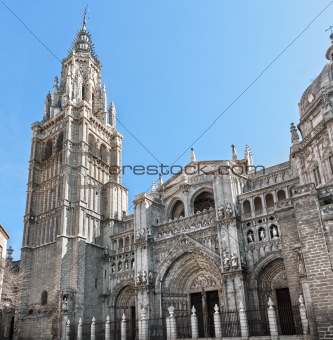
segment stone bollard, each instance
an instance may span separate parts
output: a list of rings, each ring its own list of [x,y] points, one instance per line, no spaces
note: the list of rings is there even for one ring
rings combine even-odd
[[[127,335],[126,330],[127,332],[126,325],[126,316],[127,315],[123,314],[121,324],[121,340],[125,340],[127,339]]]
[[[308,335],[309,325],[309,323],[307,317],[306,308],[304,304],[304,301],[302,295],[300,295],[299,302],[300,304],[299,308],[301,319],[302,326],[303,332],[304,335]]]
[[[277,324],[276,315],[275,309],[274,309],[272,300],[269,297],[268,304],[269,308],[268,309],[268,317],[270,330],[271,338],[272,340],[279,339]]]
[[[77,334],[77,340],[82,340],[82,322],[81,317],[79,320]]]
[[[105,340],[110,340],[110,318],[108,314],[107,316],[105,326]]]
[[[66,327],[66,338],[64,339],[69,340],[70,340],[70,322],[71,321],[67,320]]]
[[[142,307],[141,312],[141,320],[139,320],[139,340],[147,340],[148,338],[148,321],[146,318],[146,311],[144,307]]]
[[[215,304],[214,309],[214,320],[215,338],[217,339],[221,339],[222,337],[222,328],[221,319],[219,311],[219,308],[217,304]]]
[[[196,310],[194,306],[193,306],[191,310],[192,314],[191,315],[191,327],[192,339],[198,339],[199,334],[198,333],[198,322],[196,314]]]
[[[96,340],[96,328],[95,321],[96,321],[95,317],[92,318],[91,329],[91,340]]]
[[[247,318],[246,312],[245,312],[243,303],[241,302],[240,301],[239,308],[239,318],[240,322],[241,334],[242,339],[248,339],[249,335],[249,332]]]
[[[176,320],[174,314],[174,308],[175,307],[172,306],[168,307],[169,314],[168,323],[169,328],[168,331],[168,340],[176,340],[177,336],[176,324]]]

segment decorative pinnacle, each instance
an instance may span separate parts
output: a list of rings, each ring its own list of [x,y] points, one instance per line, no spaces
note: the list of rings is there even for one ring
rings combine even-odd
[[[196,162],[196,157],[194,152],[194,148],[192,146],[191,151],[191,162]]]
[[[85,32],[86,28],[86,18],[88,9],[88,5],[86,5],[84,10],[83,23],[83,29]]]

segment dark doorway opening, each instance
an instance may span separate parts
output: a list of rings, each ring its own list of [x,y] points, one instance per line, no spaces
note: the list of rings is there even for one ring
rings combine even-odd
[[[280,289],[276,289],[276,293],[278,310],[278,315],[280,323],[281,333],[281,335],[292,335],[296,334],[293,312],[290,296],[288,288],[282,288]]]
[[[136,310],[135,306],[131,306],[130,308],[131,318],[130,322],[129,337],[130,340],[135,340],[136,336]]]
[[[217,290],[213,291],[209,291],[205,293],[195,293],[191,294],[191,306],[195,306],[197,318],[198,320],[199,338],[208,337],[215,337],[214,322],[214,308],[215,304],[219,305],[219,300],[218,291]]]

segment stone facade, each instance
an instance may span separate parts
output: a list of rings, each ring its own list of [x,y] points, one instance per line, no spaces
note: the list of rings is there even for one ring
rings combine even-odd
[[[109,314],[111,322],[125,317],[134,322],[143,310],[148,319],[165,317],[169,306],[173,305],[175,315],[187,314],[194,304],[200,315],[212,312],[216,303],[222,313],[238,308],[240,301],[245,311],[266,306],[268,299],[277,309],[279,333],[284,334],[283,323],[296,315],[283,316],[282,309],[298,303],[300,295],[304,296],[311,335],[333,340],[333,279],[331,255],[333,251],[333,148],[333,113],[332,108],[333,86],[332,55],[328,53],[329,62],[320,75],[305,92],[300,101],[300,121],[297,128],[291,124],[290,161],[265,169],[254,168],[250,148],[246,146],[244,158],[239,160],[233,145],[231,160],[211,161],[197,161],[192,149],[191,161],[184,169],[164,183],[160,177],[157,189],[153,184],[151,192],[135,195],[133,215],[128,215],[127,189],[121,185],[121,135],[116,128],[116,111],[113,102],[107,112],[106,88],[101,83],[101,65],[95,54],[84,22],[69,54],[63,61],[60,83],[55,79],[52,94],[47,94],[43,120],[32,125],[33,132],[23,246],[21,259],[26,275],[26,289],[18,312],[16,338],[21,339],[34,339],[41,335],[49,339],[64,337],[67,319],[75,327],[81,317],[82,323],[90,323],[93,316],[100,322]]]

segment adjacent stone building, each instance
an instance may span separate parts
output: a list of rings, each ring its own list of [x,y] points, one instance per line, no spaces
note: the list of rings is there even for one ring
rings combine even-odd
[[[278,310],[280,334],[296,334],[296,315],[293,307],[303,295],[307,312],[310,333],[321,338],[333,339],[333,278],[331,254],[333,250],[333,158],[332,150],[333,134],[333,46],[327,51],[328,62],[319,76],[305,92],[299,103],[300,123],[291,125],[291,144],[289,161],[264,169],[254,167],[250,148],[246,146],[244,158],[238,159],[234,145],[230,160],[212,161],[197,161],[192,149],[190,164],[163,184],[161,176],[157,187],[153,184],[151,192],[135,195],[133,215],[128,215],[128,191],[121,185],[122,135],[116,130],[116,110],[113,102],[107,110],[106,86],[101,83],[101,64],[95,53],[85,20],[67,57],[63,60],[60,80],[55,78],[52,92],[46,96],[43,120],[32,125],[33,132],[23,244],[21,262],[26,274],[24,294],[17,318],[16,338],[21,339],[35,339],[42,335],[46,340],[63,337],[67,319],[75,327],[81,317],[82,323],[89,323],[93,317],[102,322],[109,314],[111,321],[118,320],[125,314],[130,326],[130,337],[135,339],[135,322],[143,308],[149,319],[165,317],[168,306],[173,305],[176,313],[188,313],[194,304],[204,336],[209,336],[209,316],[216,303],[222,313],[237,309],[241,301],[247,311],[266,309],[269,297]]]

